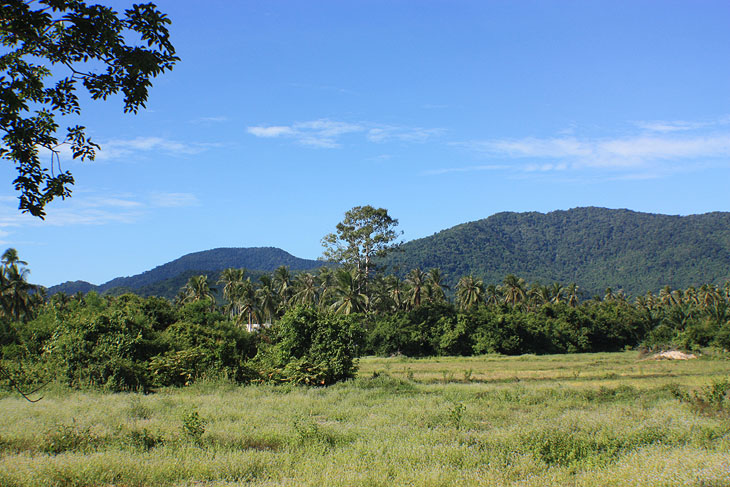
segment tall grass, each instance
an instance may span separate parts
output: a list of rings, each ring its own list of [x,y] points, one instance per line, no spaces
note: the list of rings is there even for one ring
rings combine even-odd
[[[165,389],[149,395],[53,390],[42,402],[32,405],[9,395],[0,400],[0,486],[62,486],[323,485],[327,486],[454,485],[730,485],[730,424],[724,414],[712,414],[681,398],[708,397],[720,404],[716,385],[729,376],[730,362],[720,355],[687,362],[641,361],[635,353],[549,356],[449,358],[415,360],[363,358],[359,378],[327,388],[252,386],[206,383],[179,389]]]

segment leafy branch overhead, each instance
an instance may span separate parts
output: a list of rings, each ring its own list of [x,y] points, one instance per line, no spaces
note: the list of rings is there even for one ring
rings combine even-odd
[[[4,133],[0,157],[16,165],[18,175],[13,183],[19,194],[19,209],[41,218],[45,216],[45,206],[56,197],[69,197],[74,180],[71,173],[60,168],[60,145],[69,144],[74,158],[93,160],[99,146],[87,138],[83,125],[68,126],[64,139],[58,139],[59,118],[77,116],[82,113],[76,88],[81,84],[94,100],[105,100],[111,95],[122,93],[125,112],[135,113],[145,107],[152,78],[171,69],[179,59],[169,39],[168,25],[171,21],[151,3],[132,6],[121,15],[109,7],[93,5],[77,0],[6,0],[0,7],[0,40],[4,53],[0,58],[0,128]],[[47,165],[41,162],[41,148],[51,153]],[[136,35],[136,42],[127,41]]]

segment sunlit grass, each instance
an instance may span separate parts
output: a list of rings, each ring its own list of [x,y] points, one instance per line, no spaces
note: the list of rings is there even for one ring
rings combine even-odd
[[[672,389],[692,390],[729,376],[730,363],[723,355],[688,361],[641,360],[635,351],[617,354],[415,359],[395,358],[362,358],[359,379],[321,389],[219,384],[198,384],[185,389],[165,389],[153,394],[109,394],[53,390],[37,405],[6,395],[0,402],[0,486],[293,485],[587,485],[729,485],[730,477],[730,423],[726,416],[701,414],[674,397]],[[197,441],[186,432],[183,423],[193,410],[204,422],[204,433]]]

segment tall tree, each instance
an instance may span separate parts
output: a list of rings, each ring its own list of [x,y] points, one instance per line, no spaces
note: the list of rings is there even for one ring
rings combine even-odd
[[[211,287],[207,275],[199,275],[195,276],[191,276],[182,291],[182,302],[184,303],[195,302],[203,300],[209,300],[211,303],[211,307],[215,306],[214,290]]]
[[[369,299],[368,296],[362,293],[358,284],[359,280],[356,269],[349,269],[342,268],[335,271],[336,281],[335,293],[336,299],[331,308],[337,313],[348,315],[354,313],[366,311]]]
[[[446,297],[445,290],[449,290],[449,286],[445,284],[443,276],[439,268],[431,268],[426,277],[428,299],[434,302],[446,302]]]
[[[502,286],[502,292],[506,303],[510,304],[513,308],[525,301],[526,295],[526,289],[525,291],[526,284],[524,280],[512,274],[509,274],[504,278]]]
[[[411,271],[406,278],[406,282],[409,284],[408,297],[408,304],[413,308],[420,306],[425,293],[426,295],[427,278],[426,274],[417,268]]]
[[[478,305],[482,301],[484,292],[484,286],[482,280],[478,279],[471,275],[467,276],[463,276],[457,284],[456,293],[457,303],[462,310],[468,310]]]
[[[368,206],[357,206],[346,212],[343,221],[337,224],[335,233],[328,234],[321,241],[324,248],[323,259],[343,264],[355,269],[359,280],[358,284],[359,292],[367,294],[367,282],[375,268],[374,258],[383,258],[394,247],[394,243],[400,234],[395,229],[399,221],[390,217],[386,209]]]
[[[4,315],[15,320],[28,317],[31,313],[35,303],[33,296],[37,295],[38,287],[29,283],[27,279],[30,272],[26,267],[27,263],[19,259],[17,252],[14,248],[9,248],[3,254],[1,259],[2,267],[0,270],[0,306]]]
[[[45,216],[45,206],[56,197],[64,198],[70,196],[73,180],[71,173],[62,169],[60,163],[60,144],[70,144],[74,158],[93,159],[99,146],[85,136],[85,126],[68,127],[65,138],[58,140],[56,116],[80,115],[81,109],[76,89],[80,83],[95,101],[122,92],[125,112],[135,113],[145,107],[152,78],[172,68],[179,59],[169,39],[168,25],[171,21],[151,3],[134,5],[121,15],[108,6],[88,5],[81,0],[6,0],[0,6],[0,43],[3,47],[0,59],[0,129],[4,134],[0,157],[16,165],[17,175],[12,184],[19,193],[19,209],[41,218]],[[50,164],[42,164],[40,156],[40,148],[50,151]],[[49,83],[59,72],[67,74]]]

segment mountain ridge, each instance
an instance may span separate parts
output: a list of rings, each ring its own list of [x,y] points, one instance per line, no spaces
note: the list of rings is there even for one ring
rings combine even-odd
[[[639,212],[627,209],[612,209],[597,207],[579,207],[548,212],[500,212],[483,219],[459,224],[431,235],[400,244],[400,249],[381,261],[391,271],[403,277],[413,268],[427,269],[438,267],[453,290],[460,277],[471,274],[483,279],[486,284],[500,284],[507,274],[514,274],[531,282],[570,284],[575,281],[587,297],[602,293],[609,287],[634,295],[657,291],[666,285],[679,289],[709,283],[720,284],[730,279],[730,213],[718,211],[686,216]],[[49,287],[49,295],[60,290],[72,295],[77,291],[121,292],[127,290],[143,294],[174,295],[190,274],[209,273],[210,282],[215,282],[220,271],[228,267],[246,268],[253,279],[282,265],[293,271],[315,269],[325,264],[320,261],[301,259],[275,247],[229,247],[191,253],[134,276],[120,277],[98,286],[80,281]]]

